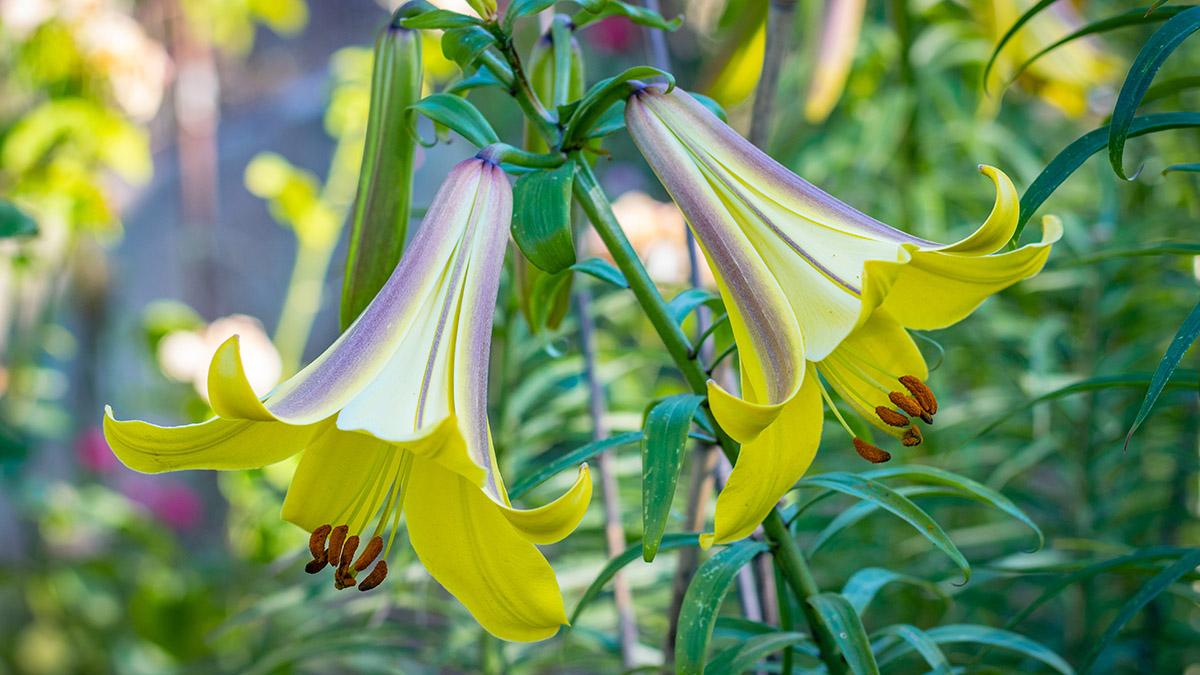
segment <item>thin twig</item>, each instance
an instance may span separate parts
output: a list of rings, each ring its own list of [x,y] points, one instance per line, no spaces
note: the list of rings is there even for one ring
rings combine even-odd
[[[580,335],[580,349],[584,364],[583,375],[588,388],[589,412],[592,424],[592,437],[595,442],[608,437],[608,429],[604,419],[605,407],[604,391],[598,377],[595,351],[594,326],[590,313],[590,293],[582,287],[575,293]],[[621,515],[619,487],[612,462],[611,449],[596,455],[595,468],[599,483],[604,512],[604,530],[608,554],[611,559],[624,551],[627,545]],[[623,573],[618,572],[613,577],[612,584],[618,619],[619,641],[623,668],[628,669],[635,667],[636,649],[638,634],[631,590]]]

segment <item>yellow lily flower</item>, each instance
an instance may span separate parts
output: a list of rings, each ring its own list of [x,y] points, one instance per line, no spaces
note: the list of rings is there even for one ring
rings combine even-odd
[[[980,167],[997,189],[996,205],[985,223],[970,236],[952,245],[935,244],[889,227],[825,193],[783,167],[731,129],[684,92],[648,85],[633,95],[626,106],[626,125],[645,158],[686,216],[712,270],[728,312],[739,355],[741,396],[708,381],[709,404],[718,422],[742,447],[730,478],[717,501],[714,532],[701,539],[704,546],[747,537],[811,464],[820,440],[824,400],[840,419],[822,380],[859,414],[906,445],[918,445],[922,435],[910,416],[931,424],[938,402],[924,382],[928,374],[924,359],[906,329],[938,329],[961,321],[991,295],[1040,271],[1062,226],[1055,218],[1045,220],[1042,242],[999,254],[1015,230],[1019,209],[1018,191],[998,168]],[[869,461],[887,461],[888,453],[855,436],[854,447]]]
[[[529,511],[512,508],[499,472],[486,416],[487,372],[492,320],[512,209],[512,190],[502,170],[490,161],[475,158],[455,166],[434,198],[422,225],[389,280],[355,322],[321,356],[260,401],[247,380],[236,335],[221,346],[210,364],[207,387],[216,417],[200,424],[166,428],[139,421],[117,421],[108,409],[103,430],[117,457],[130,468],[149,473],[187,469],[249,469],[271,464],[303,451],[282,509],[282,517],[312,533],[310,574],[333,565],[336,588],[373,589],[387,575],[387,559],[403,511],[413,548],[430,574],[470,610],[483,627],[500,638],[530,642],[552,636],[567,619],[554,572],[535,545],[560,541],[578,525],[591,497],[591,481],[585,464],[572,488],[554,502]],[[365,578],[355,579],[380,557]],[[363,553],[355,558],[359,542],[365,540]]]
[[[805,116],[810,123],[817,124],[826,120],[841,97],[851,70],[860,35],[866,7],[866,0],[831,0],[826,5],[815,63],[804,108]]]

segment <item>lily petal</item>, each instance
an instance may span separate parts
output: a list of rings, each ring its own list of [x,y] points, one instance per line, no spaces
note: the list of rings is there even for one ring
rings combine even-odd
[[[724,488],[717,498],[714,533],[701,536],[701,547],[727,543],[749,536],[778,502],[806,472],[816,454],[820,439],[823,418],[820,393],[815,369],[810,369],[800,390],[775,421],[753,441],[742,445],[735,465]]]
[[[997,168],[987,165],[980,165],[978,170],[993,181],[996,191],[995,203],[992,211],[987,219],[974,233],[956,243],[932,249],[943,252],[980,256],[994,253],[1004,247],[1015,233],[1020,213],[1020,197],[1015,186],[1007,175]]]
[[[553,570],[537,548],[511,524],[494,501],[465,479],[434,462],[414,457],[405,507],[411,542],[422,563],[434,578],[464,605],[487,631],[502,639],[525,642],[537,641],[551,637],[568,621]]]
[[[272,413],[268,411],[250,385],[240,353],[239,335],[232,335],[216,351],[210,363],[207,379],[210,405],[217,416],[228,419],[264,421],[279,421]]]
[[[326,425],[323,431],[315,437],[303,454],[287,492],[282,509],[282,518],[310,532],[323,524],[348,524],[351,533],[360,533],[381,508],[390,490],[404,484],[404,474],[412,460],[404,451],[388,443],[364,434],[342,431],[331,425]]]
[[[688,218],[716,280],[730,318],[730,323],[739,351],[743,388],[741,403],[726,393],[713,407],[720,425],[729,425],[734,436],[749,439],[759,432],[798,391],[806,368],[804,340],[784,290],[780,286],[745,233],[735,225],[737,218],[698,166],[686,144],[661,117],[663,106],[656,105],[660,96],[649,90],[628,100],[626,110],[626,121],[643,155]]]
[[[553,544],[561,540],[574,531],[587,511],[592,492],[592,484],[588,466],[584,464],[580,466],[576,481],[568,491],[553,501],[540,507],[524,510],[508,506],[500,505],[500,509],[511,525],[515,528],[530,542],[541,545]]]
[[[116,456],[129,468],[146,474],[186,469],[206,469],[229,470],[260,468],[283,460],[302,450],[322,425],[289,426],[280,423],[214,418],[198,424],[166,427],[135,420],[119,421],[113,416],[111,408],[106,407],[103,429],[105,437]]]
[[[1062,224],[1056,217],[1048,216],[1043,221],[1042,241],[1005,254],[982,256],[966,255],[935,250],[922,250],[906,246],[908,261],[867,261],[863,294],[864,316],[874,307],[887,311],[906,327],[916,329],[942,329],[965,318],[990,296],[1039,272],[1048,258],[1051,246],[1062,236]]]

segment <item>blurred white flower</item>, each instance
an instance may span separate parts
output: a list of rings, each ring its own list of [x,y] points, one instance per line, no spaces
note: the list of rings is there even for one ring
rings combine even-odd
[[[217,350],[226,340],[234,335],[239,336],[248,381],[256,394],[265,395],[278,382],[282,374],[282,363],[278,353],[259,321],[251,316],[236,314],[218,319],[206,327],[196,330],[178,330],[165,335],[158,344],[157,359],[161,371],[171,379],[192,384],[198,395],[208,401],[207,382],[208,366]]]
[[[690,266],[687,245],[686,227],[683,215],[674,203],[659,201],[637,190],[624,193],[612,203],[613,211],[633,246],[642,259],[649,274],[656,282],[668,284],[683,284],[688,282]],[[611,260],[603,244],[595,232],[589,230],[587,246],[590,253]],[[696,255],[702,285],[712,288],[715,284],[711,273],[697,247]]]

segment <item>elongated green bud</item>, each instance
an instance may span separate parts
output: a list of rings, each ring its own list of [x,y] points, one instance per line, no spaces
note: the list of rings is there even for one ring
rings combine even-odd
[[[420,99],[422,83],[421,43],[419,31],[403,28],[399,23],[407,14],[403,5],[376,39],[368,124],[353,216],[340,313],[340,324],[344,330],[367,305],[387,280],[402,255],[410,216],[415,142],[408,130],[406,109]]]
[[[560,14],[554,16],[549,29],[535,44],[529,62],[528,76],[535,95],[551,110],[582,97],[585,91],[584,62],[581,49],[574,35],[574,29],[568,16]],[[516,258],[516,277],[520,309],[532,329],[537,332],[543,327],[556,328],[569,310],[572,275],[570,271],[550,274],[535,266],[524,255]],[[525,145],[528,150],[539,153],[547,152],[549,148],[534,126],[527,121],[525,131]]]
[[[535,43],[529,63],[528,76],[534,92],[544,105],[551,110],[582,97],[585,90],[584,61],[581,48],[574,35],[574,29],[568,16],[560,14],[554,16],[549,29]],[[526,147],[533,152],[547,152],[549,148],[531,123],[527,122],[525,131]]]

